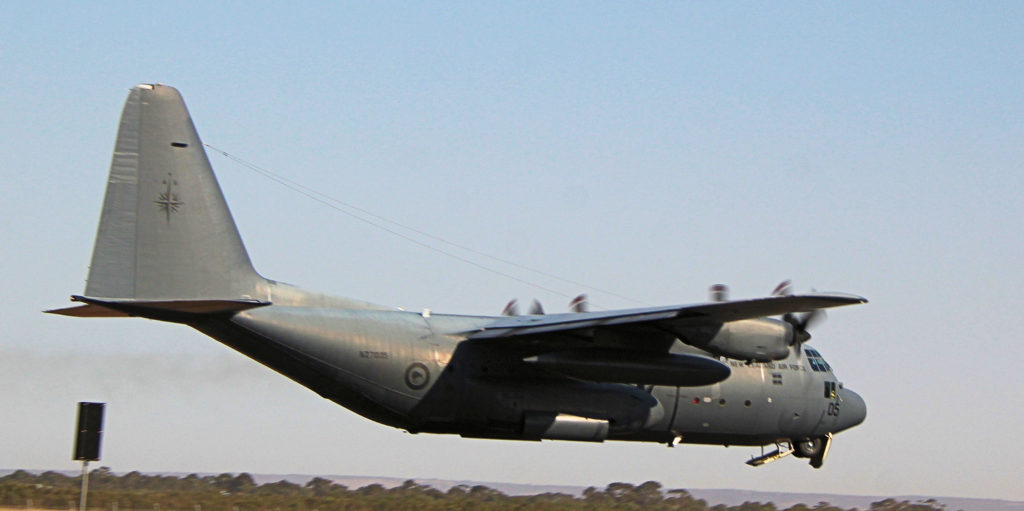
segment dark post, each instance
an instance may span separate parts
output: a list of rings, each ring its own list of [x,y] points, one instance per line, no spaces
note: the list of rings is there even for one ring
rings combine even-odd
[[[98,461],[100,457],[100,445],[103,421],[104,403],[79,402],[78,423],[74,456],[75,461]]]
[[[74,460],[83,461],[82,478],[82,485],[80,503],[80,511],[85,511],[88,487],[88,472],[87,467],[89,461],[98,461],[100,457],[100,446],[103,424],[104,403],[79,402]]]

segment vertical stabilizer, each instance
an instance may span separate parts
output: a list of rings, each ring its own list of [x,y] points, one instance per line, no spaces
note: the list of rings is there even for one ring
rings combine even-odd
[[[237,299],[255,296],[262,280],[254,271],[181,95],[171,86],[141,84],[132,89],[123,110],[85,294],[90,297],[148,300]]]

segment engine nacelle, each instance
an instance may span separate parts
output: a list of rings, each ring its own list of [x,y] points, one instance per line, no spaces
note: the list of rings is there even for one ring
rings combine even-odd
[[[691,343],[714,354],[741,360],[751,360],[763,362],[785,359],[789,354],[791,341],[793,337],[793,329],[791,325],[783,321],[771,319],[751,319],[723,323],[706,342],[691,342]]]

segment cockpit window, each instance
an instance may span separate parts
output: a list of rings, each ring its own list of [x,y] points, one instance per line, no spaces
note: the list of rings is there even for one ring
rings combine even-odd
[[[816,372],[828,372],[832,370],[831,366],[826,362],[824,360],[820,353],[815,350],[810,348],[806,348],[805,353],[812,370]]]

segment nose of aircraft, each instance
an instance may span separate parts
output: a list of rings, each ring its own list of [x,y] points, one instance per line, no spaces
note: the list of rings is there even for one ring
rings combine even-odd
[[[839,417],[838,431],[848,429],[860,424],[866,419],[866,405],[863,399],[856,393],[851,390],[845,388],[840,390],[841,407]]]

